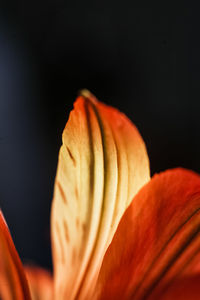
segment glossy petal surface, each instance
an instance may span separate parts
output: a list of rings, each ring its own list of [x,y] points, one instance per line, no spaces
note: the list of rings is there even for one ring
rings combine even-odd
[[[75,103],[74,109],[70,114],[69,120],[63,132],[63,144],[60,151],[54,194],[51,223],[53,250],[53,257],[55,280],[55,290],[57,299],[89,299],[105,252],[111,240],[122,215],[135,194],[149,179],[149,163],[144,143],[137,129],[124,114],[113,108],[100,103],[85,90]]]
[[[34,300],[53,300],[53,283],[51,274],[45,270],[38,267],[34,267],[30,266],[25,268],[25,270],[29,285],[31,294],[31,299]]]
[[[1,210],[0,213],[0,299],[5,300],[30,300],[30,295],[27,280],[24,272],[23,267],[17,252],[14,245],[8,228],[4,219]]]
[[[181,282],[187,283],[183,290],[187,290],[183,299],[196,299],[200,284],[200,205],[200,176],[190,171],[182,169],[174,169],[154,176],[152,180],[145,186],[137,194],[123,216],[112,242],[105,255],[99,277],[96,289],[97,293],[97,299],[107,300],[118,299],[152,299],[150,300],[164,299],[165,294],[167,299],[176,299],[173,293],[179,295]],[[190,288],[191,290],[190,298],[186,297]],[[195,281],[190,285],[191,279],[194,275]]]

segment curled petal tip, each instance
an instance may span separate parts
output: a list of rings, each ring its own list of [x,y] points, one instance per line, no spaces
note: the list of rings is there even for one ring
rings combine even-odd
[[[63,144],[60,151],[51,215],[51,225],[56,299],[90,299],[90,295],[105,252],[111,240],[123,213],[135,194],[149,179],[149,163],[145,145],[136,127],[119,111],[98,101],[88,90],[82,90],[75,104],[63,133]]]
[[[78,94],[80,96],[87,100],[88,100],[94,103],[94,104],[98,101],[96,97],[88,90],[87,89],[83,89],[79,91]]]

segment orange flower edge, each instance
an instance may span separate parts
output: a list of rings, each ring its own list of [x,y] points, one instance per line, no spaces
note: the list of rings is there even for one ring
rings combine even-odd
[[[199,300],[200,290],[200,212],[200,176],[191,171],[180,169],[169,170],[156,175],[150,181],[149,170],[149,163],[145,145],[137,129],[124,114],[113,108],[99,102],[87,91],[83,91],[75,103],[63,133],[63,144],[60,151],[52,206],[51,219],[52,245],[54,272],[53,279],[48,272],[36,267],[23,267],[13,243],[10,233],[1,212],[0,213],[0,298],[4,300],[20,299],[25,300],[43,299],[48,300],[56,299],[63,300],[104,300],[108,299],[139,300],[166,300],[179,298],[179,300]]]
[[[195,276],[195,282],[199,284],[199,289],[195,283],[196,290],[200,296],[200,233],[200,176],[191,171],[183,169],[172,169],[154,176],[151,181],[144,186],[135,197],[123,216],[110,246],[107,251],[101,268],[97,286],[97,299],[132,299],[136,300],[143,299],[153,300],[158,299],[165,299],[164,295],[168,293],[172,296],[174,292],[176,294],[180,288],[180,283],[188,281],[187,290],[192,277]],[[193,285],[191,283],[191,291],[190,298],[182,298],[185,299],[196,299],[197,295],[192,289]],[[178,284],[176,288],[176,281]]]
[[[8,228],[2,213],[0,209],[0,298],[2,299],[11,300],[15,299],[30,300],[30,294],[27,280],[24,271],[23,267],[13,242]]]

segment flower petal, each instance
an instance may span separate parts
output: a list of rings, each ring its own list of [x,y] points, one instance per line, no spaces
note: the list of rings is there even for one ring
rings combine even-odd
[[[200,272],[200,176],[190,171],[182,169],[174,169],[154,176],[152,180],[145,186],[137,194],[123,216],[110,246],[106,252],[100,272],[96,289],[97,293],[97,299],[107,300],[120,299],[149,299],[153,300],[158,299],[163,299],[163,295],[175,280],[182,280],[183,278],[197,275],[196,280],[199,280]]]
[[[69,120],[63,132],[63,144],[60,151],[54,194],[51,223],[56,297],[60,299],[88,299],[98,273],[103,257],[117,227],[119,220],[135,194],[149,179],[149,162],[144,143],[136,127],[121,113],[115,109],[98,102],[89,92],[84,91],[75,103],[74,109],[70,114]]]
[[[164,290],[164,293],[157,298],[153,298],[151,299],[158,300],[160,299],[165,300],[171,300],[175,299],[182,300],[199,300],[200,296],[200,275],[195,275],[197,276],[184,277],[174,281],[168,288],[169,289]]]
[[[18,299],[27,300],[31,299],[30,296],[28,285],[23,268],[22,264],[16,250],[13,242],[8,228],[4,219],[4,218],[2,213],[0,209],[0,299],[5,300],[13,300]]]
[[[53,300],[53,285],[52,278],[49,272],[45,270],[38,267],[28,266],[25,267],[25,272],[27,277],[31,293],[31,296],[32,300]]]

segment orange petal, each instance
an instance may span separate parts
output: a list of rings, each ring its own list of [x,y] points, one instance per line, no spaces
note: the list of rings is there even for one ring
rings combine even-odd
[[[153,300],[158,299],[163,299],[163,296],[176,279],[179,283],[187,277],[195,276],[199,283],[200,269],[200,176],[190,171],[182,169],[174,169],[154,176],[152,180],[145,186],[140,191],[135,197],[123,216],[112,242],[105,255],[99,277],[96,289],[97,293],[97,299],[107,300],[120,299],[149,299]]]
[[[27,280],[24,272],[23,267],[13,242],[8,228],[2,214],[0,209],[0,299],[5,300],[16,300],[20,299],[25,300],[30,300],[30,295]]]
[[[56,298],[61,299],[88,299],[98,273],[103,257],[117,227],[119,220],[135,194],[149,179],[149,163],[144,143],[138,131],[128,118],[117,110],[98,102],[89,92],[84,91],[74,104],[74,109],[70,114],[69,120],[63,132],[63,144],[60,151],[54,194],[51,223],[53,248],[53,256]]]
[[[26,274],[28,281],[31,293],[31,296],[32,300],[53,300],[53,285],[52,278],[51,274],[47,271],[38,267],[26,266],[25,269]]]
[[[176,280],[166,289],[163,292],[158,298],[152,298],[155,300],[160,300],[158,299],[167,300],[177,300],[175,299],[182,300],[199,300],[200,298],[200,275],[195,275],[197,276],[183,277]]]

